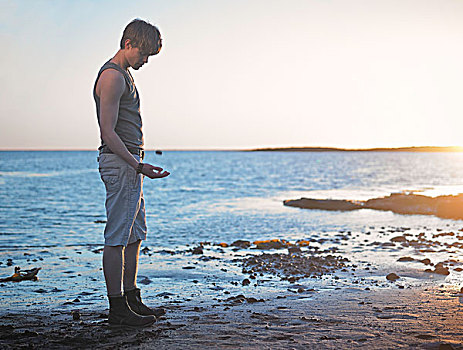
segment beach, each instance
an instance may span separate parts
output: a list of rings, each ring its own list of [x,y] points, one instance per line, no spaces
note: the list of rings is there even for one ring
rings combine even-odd
[[[463,41],[463,0],[399,1],[334,0],[242,1],[104,1],[0,0],[0,36],[4,39],[0,125],[0,350],[193,349],[400,349],[463,350],[463,126],[462,81]],[[113,326],[121,323],[150,325],[140,328]]]
[[[236,241],[230,244],[222,242],[214,245],[206,242],[185,250],[168,253],[186,257],[183,270],[210,269],[210,261],[216,262],[216,272],[241,267],[241,272],[232,273],[235,280],[209,283],[210,298],[176,298],[172,293],[166,292],[147,299],[156,306],[162,305],[168,311],[155,325],[141,329],[112,328],[106,323],[107,308],[77,299],[66,302],[67,309],[57,310],[28,306],[34,312],[3,312],[0,318],[0,344],[5,348],[89,349],[96,346],[104,348],[177,349],[186,348],[331,349],[369,348],[376,349],[414,348],[431,349],[462,349],[461,318],[463,314],[463,294],[458,286],[445,280],[448,275],[460,273],[462,264],[456,261],[446,261],[442,271],[429,258],[415,259],[408,255],[397,259],[403,266],[389,271],[369,263],[353,264],[344,254],[331,250],[310,249],[310,241],[301,241],[292,243],[275,239],[263,242]],[[417,237],[422,245],[413,244],[414,249],[442,246],[436,239],[430,240],[406,234],[392,237],[389,241],[374,245],[386,250],[407,251]],[[155,249],[144,247],[145,258],[156,255]],[[440,230],[434,234],[435,238],[453,236]],[[81,293],[81,300],[93,294],[88,290]],[[38,289],[37,294],[60,294]],[[139,283],[151,285],[145,276]],[[202,279],[211,279],[210,274],[203,274]],[[23,281],[18,283],[40,283]]]
[[[463,224],[461,220],[429,214],[399,213],[390,208],[345,210],[303,209],[284,205],[287,200],[301,198],[358,203],[399,193],[417,193],[427,197],[459,194],[463,175],[459,154],[411,153],[369,153],[187,152],[165,152],[161,157],[149,152],[147,158],[173,171],[164,182],[145,182],[145,197],[147,204],[148,238],[142,245],[138,282],[145,304],[165,307],[168,313],[152,326],[138,330],[110,329],[106,321],[108,308],[101,265],[104,223],[104,189],[96,168],[96,152],[1,152],[0,184],[9,190],[0,192],[2,221],[0,225],[0,278],[12,277],[19,266],[19,274],[31,270],[36,272],[37,280],[0,282],[0,344],[2,348],[161,348],[277,348],[351,348],[394,349],[398,348],[461,349],[462,340],[459,321],[462,309],[460,290],[463,285]],[[206,175],[191,178],[198,164],[202,164]]]
[[[56,312],[43,310],[38,313],[7,313],[0,318],[0,342],[5,349],[28,348],[69,349],[112,348],[122,349],[135,348],[144,349],[221,348],[284,349],[352,349],[356,348],[381,349],[413,348],[430,349],[462,349],[461,319],[463,315],[459,290],[451,286],[438,285],[438,280],[426,287],[407,287],[400,289],[395,285],[371,291],[368,287],[356,288],[341,288],[330,291],[307,290],[296,292],[280,292],[276,296],[257,301],[253,298],[246,298],[247,287],[242,288],[243,294],[226,297],[222,294],[212,302],[196,304],[182,303],[167,303],[167,315],[163,317],[153,326],[138,330],[122,329],[111,329],[106,322],[107,309],[94,309],[87,311]]]
[[[357,348],[380,349],[414,348],[427,349],[462,349],[461,319],[462,313],[457,299],[451,294],[455,291],[436,288],[432,290],[390,290],[378,292],[366,292],[359,290],[347,290],[332,292],[324,296],[314,293],[310,295],[289,295],[259,303],[241,303],[237,304],[222,302],[202,307],[182,306],[172,306],[168,308],[168,314],[151,327],[138,330],[111,330],[100,315],[101,310],[82,314],[80,320],[73,320],[70,314],[35,314],[26,318],[22,315],[10,315],[9,326],[5,325],[7,317],[2,317],[2,348],[90,349],[96,347],[102,348],[179,349],[185,348],[300,349],[353,349]]]

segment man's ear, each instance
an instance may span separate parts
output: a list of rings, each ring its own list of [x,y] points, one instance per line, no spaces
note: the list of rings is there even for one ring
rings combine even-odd
[[[131,41],[130,39],[126,39],[124,43],[124,49],[128,49],[132,47]]]

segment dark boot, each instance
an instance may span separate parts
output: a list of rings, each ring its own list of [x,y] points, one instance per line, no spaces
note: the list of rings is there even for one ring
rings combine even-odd
[[[122,326],[137,327],[141,327],[153,324],[156,320],[156,317],[152,315],[150,316],[142,316],[132,311],[128,304],[125,296],[108,296],[110,307],[108,321],[111,326]]]
[[[143,316],[152,315],[159,317],[165,314],[166,310],[163,308],[155,308],[153,309],[148,307],[142,302],[139,288],[135,288],[134,290],[128,291],[124,293],[127,299],[128,304],[133,311],[140,315],[145,315]]]

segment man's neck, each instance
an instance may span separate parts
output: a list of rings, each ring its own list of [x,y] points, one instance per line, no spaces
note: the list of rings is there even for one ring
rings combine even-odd
[[[121,48],[116,54],[110,61],[118,65],[125,70],[129,67],[129,63],[127,61],[125,57],[124,51]]]

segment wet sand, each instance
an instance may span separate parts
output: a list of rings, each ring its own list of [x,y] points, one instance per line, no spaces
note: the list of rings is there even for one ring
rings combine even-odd
[[[152,306],[163,306],[169,311],[155,325],[139,330],[113,329],[107,325],[107,310],[102,288],[95,285],[98,281],[94,273],[85,274],[85,269],[97,269],[102,250],[91,247],[87,253],[80,248],[74,254],[82,259],[72,267],[74,255],[58,252],[54,258],[48,252],[41,261],[33,256],[42,252],[22,252],[13,260],[5,259],[11,270],[17,262],[28,262],[58,267],[61,261],[63,268],[61,280],[41,280],[41,275],[54,272],[45,267],[38,275],[38,281],[8,282],[0,284],[2,291],[10,293],[2,299],[8,307],[0,312],[0,347],[7,349],[27,348],[38,349],[88,349],[92,348],[123,349],[247,348],[256,349],[348,349],[361,347],[368,349],[463,349],[462,317],[463,307],[459,283],[463,269],[463,263],[460,258],[463,246],[463,235],[457,223],[451,228],[368,227],[362,232],[340,231],[335,234],[312,235],[306,240],[273,239],[260,241],[204,242],[173,250],[144,246],[140,262],[145,267],[152,262],[164,261],[164,265],[157,265],[150,274],[146,271],[139,275],[138,283],[144,292],[146,303]],[[184,288],[197,287],[195,294],[174,295],[169,288],[160,293],[154,276],[173,264],[182,274]],[[75,298],[63,289],[73,283],[89,289],[81,291]],[[22,303],[12,296],[15,290],[34,294]],[[89,262],[85,257],[99,257]]]
[[[72,315],[59,313],[7,314],[0,318],[0,345],[6,349],[26,348],[39,349],[72,349],[109,348],[126,349],[130,348],[147,349],[225,348],[278,349],[352,349],[356,348],[381,349],[413,348],[426,349],[463,349],[462,319],[463,313],[456,291],[441,288],[425,289],[392,289],[372,291],[350,289],[339,290],[323,293],[310,291],[296,294],[288,292],[260,302],[249,302],[242,298],[220,300],[209,305],[195,306],[168,306],[168,314],[160,319],[156,324],[147,328],[135,330],[109,328],[104,317],[107,310],[98,310],[88,313],[82,313],[79,318],[74,320]]]

